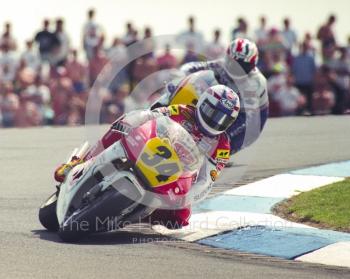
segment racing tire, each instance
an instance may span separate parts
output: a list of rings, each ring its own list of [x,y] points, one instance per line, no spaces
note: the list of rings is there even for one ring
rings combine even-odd
[[[135,201],[129,199],[112,187],[107,190],[98,198],[92,202],[89,206],[70,218],[68,222],[65,222],[63,226],[59,228],[58,235],[65,242],[76,242],[87,236],[89,234],[99,232],[104,232],[121,228],[121,227],[116,228],[112,226],[112,228],[107,225],[107,227],[96,227],[96,220],[106,220],[106,218],[117,218],[124,209],[135,203]]]
[[[59,229],[59,225],[56,212],[57,198],[57,193],[54,193],[42,204],[39,210],[39,220],[43,227],[45,227],[48,231],[57,232]]]

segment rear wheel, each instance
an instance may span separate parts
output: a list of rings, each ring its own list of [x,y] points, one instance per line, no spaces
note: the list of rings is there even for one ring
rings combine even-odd
[[[57,193],[54,193],[43,203],[39,210],[39,220],[40,222],[47,230],[56,232],[57,230],[58,232],[59,226],[58,221],[56,213],[57,197]]]

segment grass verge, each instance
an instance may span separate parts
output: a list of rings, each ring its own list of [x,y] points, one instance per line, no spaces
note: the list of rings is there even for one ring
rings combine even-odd
[[[274,207],[273,211],[276,215],[294,222],[302,223],[321,228],[350,232],[350,178],[346,179],[346,180],[332,184],[307,192],[302,193],[289,199],[283,201]]]

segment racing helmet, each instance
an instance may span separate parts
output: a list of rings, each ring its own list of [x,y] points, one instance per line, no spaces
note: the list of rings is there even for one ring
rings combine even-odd
[[[231,42],[227,49],[224,59],[224,68],[227,73],[232,77],[242,76],[249,73],[251,71],[256,67],[258,60],[258,49],[255,43],[247,39],[237,38]]]
[[[239,113],[240,109],[240,103],[238,95],[231,89],[226,86],[222,85],[215,85],[205,90],[201,95],[196,106],[196,114],[195,112],[196,121],[200,131],[209,137],[213,137],[222,133],[232,125],[235,121]]]

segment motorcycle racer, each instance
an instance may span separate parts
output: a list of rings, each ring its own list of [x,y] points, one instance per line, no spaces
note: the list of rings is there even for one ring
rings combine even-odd
[[[128,134],[132,129],[158,117],[166,116],[170,118],[181,125],[193,138],[201,152],[206,155],[206,159],[198,173],[195,181],[192,187],[199,187],[204,190],[198,194],[198,199],[210,191],[215,180],[228,161],[230,156],[230,141],[225,132],[236,120],[239,114],[240,108],[240,103],[237,94],[231,89],[223,85],[216,85],[207,89],[200,97],[196,106],[186,105],[173,105],[166,107],[161,107],[154,110],[134,111],[123,116],[113,123],[110,129],[102,138],[88,153],[84,158],[73,158],[70,163],[61,165],[55,172],[55,179],[61,183],[69,172],[75,165],[94,157],[120,139],[123,134]],[[149,220],[153,223],[160,223],[172,228],[187,226],[191,211],[190,206],[185,208],[176,210],[170,210],[158,209],[150,216]]]
[[[253,143],[258,137],[264,126],[268,115],[268,98],[266,82],[265,78],[256,66],[258,59],[258,50],[256,44],[246,39],[237,38],[231,42],[223,59],[204,62],[191,62],[183,65],[180,70],[186,75],[185,79],[191,74],[209,70],[213,73],[218,84],[224,85],[237,92],[241,103],[241,110],[237,120],[226,132],[231,140],[231,155]],[[152,105],[151,109],[158,107],[176,103],[176,89],[179,84],[171,82],[166,85],[165,93],[156,103]]]

